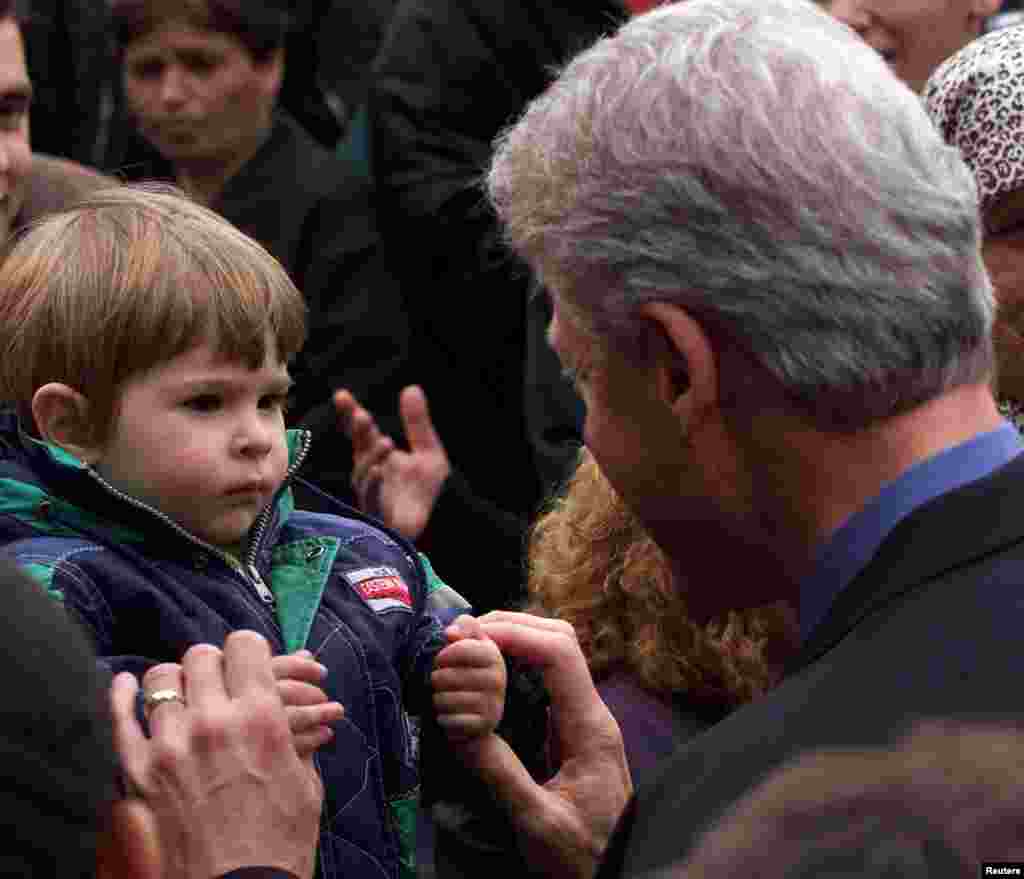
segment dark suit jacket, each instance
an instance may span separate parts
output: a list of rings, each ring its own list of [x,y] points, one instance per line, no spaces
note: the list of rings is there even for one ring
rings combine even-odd
[[[670,758],[657,782],[639,792],[623,816],[598,876],[639,875],[686,857],[701,832],[771,770],[805,749],[828,747],[873,747],[894,741],[921,717],[950,717],[962,720],[1024,720],[1024,649],[1024,455],[994,474],[928,503],[899,524],[858,577],[837,598],[825,619],[812,633],[786,681],[770,695],[739,710]]]

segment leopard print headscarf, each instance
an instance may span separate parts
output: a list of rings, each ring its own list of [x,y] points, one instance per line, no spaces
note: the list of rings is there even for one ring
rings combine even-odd
[[[924,95],[926,109],[946,142],[958,147],[976,179],[982,215],[988,217],[990,208],[1005,195],[1024,188],[1024,24],[994,31],[975,40],[949,58],[935,70],[925,86]],[[989,217],[985,222],[989,231],[994,231]]]

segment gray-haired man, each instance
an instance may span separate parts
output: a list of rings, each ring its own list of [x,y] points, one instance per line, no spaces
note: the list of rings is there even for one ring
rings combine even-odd
[[[1016,684],[1024,670],[1018,643],[1024,620],[1018,596],[1024,577],[1024,467],[1020,438],[999,415],[991,394],[993,293],[979,254],[980,231],[972,176],[934,130],[914,93],[891,73],[882,57],[824,11],[805,0],[687,0],[633,19],[614,36],[577,57],[500,142],[487,183],[514,250],[529,262],[554,299],[550,343],[577,377],[587,405],[585,441],[608,477],[676,563],[693,613],[710,619],[728,608],[786,599],[799,611],[803,643],[784,683],[771,695],[738,711],[672,759],[660,779],[631,800],[615,726],[594,693],[570,629],[561,623],[508,613],[485,618],[490,636],[547,671],[564,762],[559,776],[542,788],[529,780],[497,739],[480,744],[476,764],[506,800],[536,863],[550,873],[588,875],[605,849],[601,876],[644,874],[684,857],[702,832],[765,773],[805,747],[866,747],[890,741],[921,715],[1021,717]]]

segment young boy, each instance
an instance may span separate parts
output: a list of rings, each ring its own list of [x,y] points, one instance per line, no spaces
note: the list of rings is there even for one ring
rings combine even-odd
[[[304,301],[278,263],[262,248],[213,213],[166,190],[119,187],[97,193],[72,210],[51,216],[11,242],[0,268],[0,397],[17,405],[0,428],[0,544],[89,628],[100,654],[114,671],[141,672],[156,662],[177,661],[196,642],[220,644],[231,630],[256,629],[284,655],[306,647],[330,672],[323,687],[346,710],[331,739],[315,755],[327,794],[317,855],[322,875],[353,877],[408,874],[412,867],[409,830],[415,815],[418,769],[406,713],[435,719],[454,745],[494,730],[502,711],[506,675],[503,661],[493,642],[443,631],[439,617],[458,604],[457,596],[435,579],[410,544],[352,511],[337,517],[293,510],[289,484],[308,452],[309,436],[284,430],[283,406],[289,387],[287,363],[304,338]]]

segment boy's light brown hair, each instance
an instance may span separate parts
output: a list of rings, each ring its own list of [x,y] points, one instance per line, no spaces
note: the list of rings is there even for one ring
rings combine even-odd
[[[213,212],[193,202],[171,186],[117,186],[95,192],[69,210],[47,216],[16,235],[0,255],[0,399],[16,405],[27,429],[35,390],[50,382],[64,383],[89,399],[93,442],[103,442],[112,423],[120,390],[128,379],[206,342],[222,355],[256,369],[264,363],[271,340],[282,363],[298,352],[305,338],[305,302],[281,265],[261,246]]]

